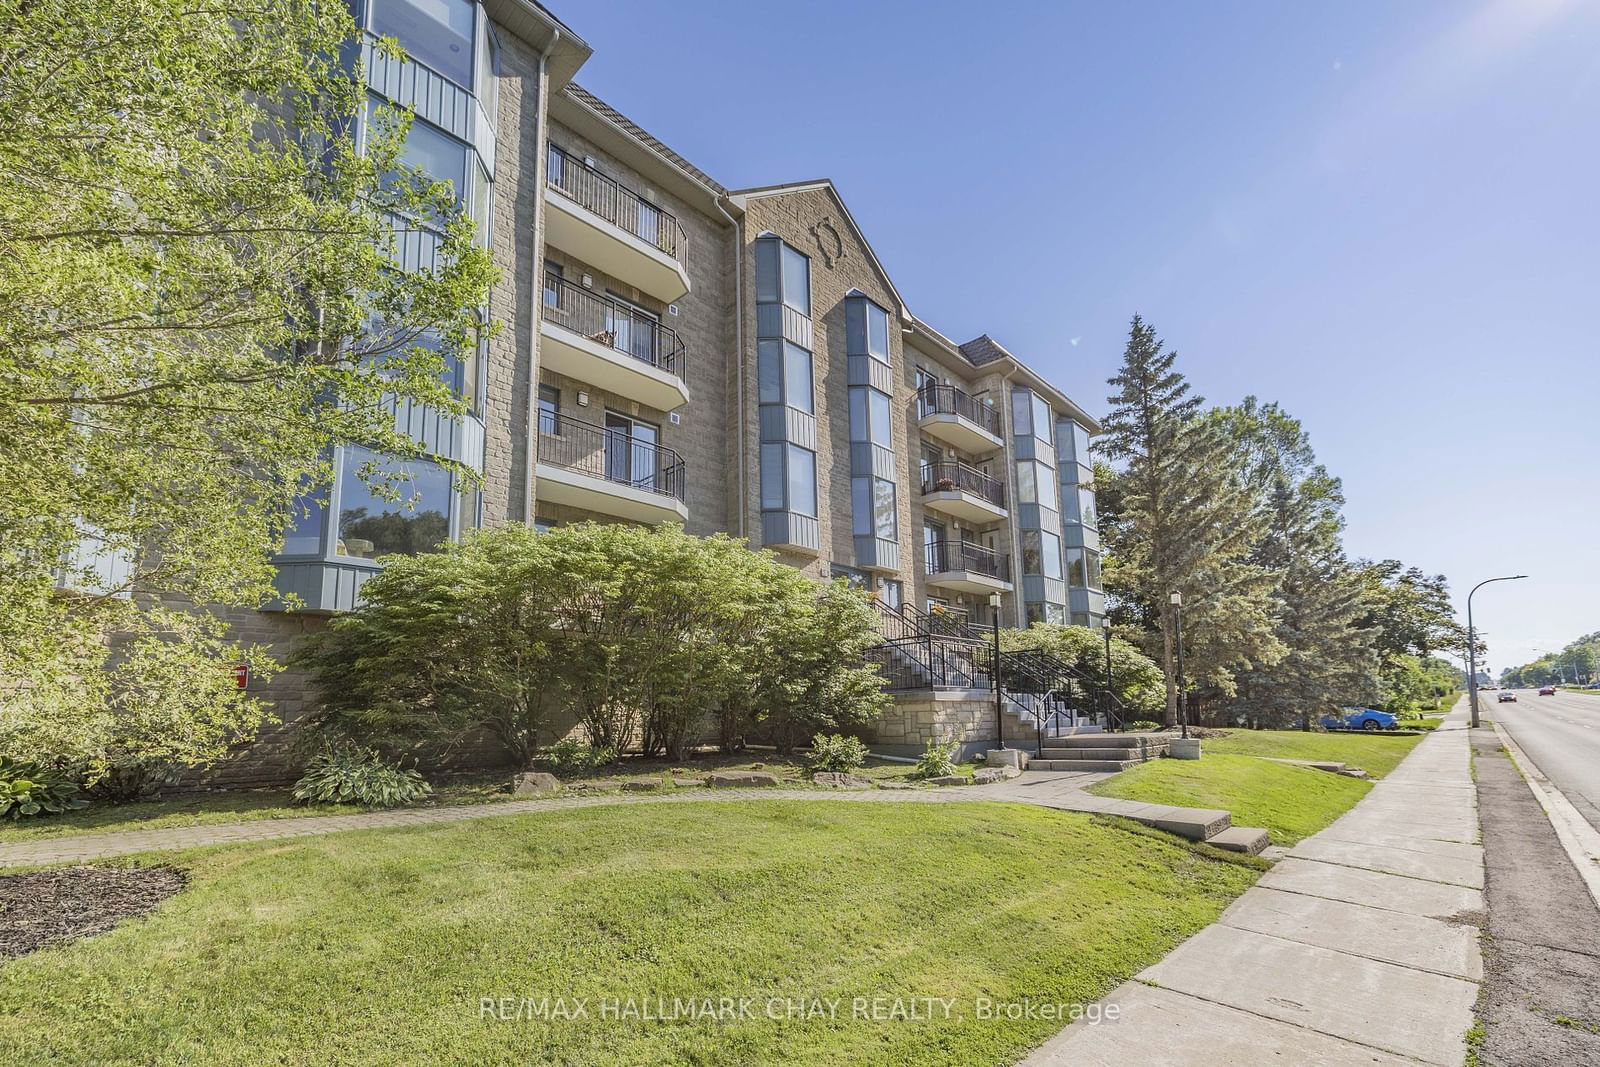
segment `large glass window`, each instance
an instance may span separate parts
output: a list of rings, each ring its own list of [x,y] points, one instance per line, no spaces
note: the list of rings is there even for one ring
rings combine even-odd
[[[898,540],[897,496],[895,484],[891,480],[858,475],[852,479],[852,532],[858,536],[873,536],[888,540]]]
[[[471,91],[473,87],[474,52],[473,48],[475,4],[470,0],[374,0],[371,28],[377,35],[395,38],[412,58]]]
[[[812,353],[786,340],[783,344],[784,354],[784,369],[786,402],[790,406],[809,413],[814,411],[812,371]]]
[[[1067,581],[1074,587],[1087,588],[1087,576],[1085,568],[1084,549],[1068,547],[1066,551],[1066,571]]]
[[[1025,530],[1022,535],[1022,560],[1024,573],[1058,579],[1062,578],[1062,558],[1060,540],[1055,534],[1034,530]]]
[[[540,384],[538,391],[539,432],[548,435],[560,435],[558,416],[560,407],[560,391],[552,385]]]
[[[1074,422],[1071,425],[1071,438],[1073,446],[1073,458],[1081,464],[1088,465],[1092,463],[1090,451],[1090,440],[1088,431],[1081,425]]]
[[[809,278],[809,258],[786,244],[781,244],[782,270],[782,301],[801,314],[809,317],[811,313]]]
[[[435,462],[382,457],[357,445],[344,447],[339,482],[340,508],[336,554],[370,560],[386,554],[412,555],[438,551],[441,544],[449,539],[449,514],[452,494],[450,474]],[[376,486],[387,486],[399,493],[399,500],[383,499],[361,479],[361,471],[371,463]]]
[[[812,354],[805,349],[786,341],[767,339],[758,341],[758,401],[764,404],[778,404],[782,403],[808,413],[814,413],[814,400],[812,374]]]
[[[322,552],[322,540],[326,517],[325,502],[329,491],[325,488],[318,492],[304,492],[297,497],[293,505],[291,526],[287,531],[282,555],[294,556],[320,556]]]
[[[758,344],[758,402],[764,404],[781,404],[783,400],[783,389],[782,340],[760,340]]]
[[[760,303],[778,303],[781,299],[781,275],[779,265],[779,250],[781,242],[774,238],[757,240],[755,248],[756,266],[756,300]]]
[[[479,221],[479,235],[486,237],[488,232],[488,181],[466,144],[419,118],[413,118],[397,160],[403,166],[415,169],[428,179],[451,183],[457,205],[466,206],[468,197],[467,179],[469,166],[478,171],[475,198],[483,201],[473,213],[476,218],[480,209],[484,216]],[[393,107],[374,95],[368,97],[367,119],[370,129],[376,129],[379,108]],[[385,185],[391,187],[398,178],[398,174],[391,173],[385,176]]]
[[[1095,495],[1093,491],[1079,486],[1076,492],[1079,520],[1086,525],[1092,527],[1097,526],[1097,517]]]
[[[1102,579],[1100,555],[1097,551],[1085,549],[1086,584],[1088,588],[1096,590],[1102,589]]]
[[[859,442],[869,441],[884,448],[893,448],[893,442],[890,399],[888,395],[870,387],[856,386],[849,390],[849,408],[851,440]]]
[[[886,310],[864,297],[856,296],[849,299],[846,304],[847,348],[851,355],[865,354],[884,364],[890,363],[888,317]]]
[[[1030,435],[1032,431],[1031,422],[1031,393],[1025,389],[1019,388],[1012,391],[1012,425],[1013,434],[1019,436]]]
[[[792,444],[787,446],[788,483],[789,493],[789,510],[813,517],[817,515],[816,468],[816,453]]]
[[[760,475],[762,508],[769,510],[784,510],[785,506],[784,487],[785,489],[783,455],[784,445],[780,443],[763,443],[760,447]]]
[[[1052,420],[1049,405],[1040,395],[1034,392],[1031,396],[1032,408],[1032,430],[1038,440],[1048,443],[1052,440]]]
[[[897,523],[896,490],[894,482],[876,477],[873,481],[874,496],[873,509],[876,537],[888,540],[897,540]]]

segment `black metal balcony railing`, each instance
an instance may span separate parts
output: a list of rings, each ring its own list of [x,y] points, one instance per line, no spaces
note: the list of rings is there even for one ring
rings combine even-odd
[[[953,414],[972,422],[997,437],[1001,434],[1000,414],[994,406],[972,396],[956,386],[945,384],[930,384],[922,388],[917,394],[918,418],[933,414]]]
[[[549,147],[547,181],[580,205],[677,259],[684,240],[684,231],[674,216],[646,200],[632,190],[552,143]]]
[[[1005,507],[1004,486],[1002,482],[969,465],[957,462],[942,462],[924,465],[922,472],[922,493],[960,491],[978,496],[999,507]]]
[[[542,315],[546,320],[568,328],[591,340],[614,349],[671,374],[684,376],[684,345],[675,331],[636,309],[565,280],[553,273],[547,272],[545,277]]]
[[[673,449],[635,438],[624,432],[594,425],[556,412],[542,411],[539,417],[540,440],[539,461],[633,488],[685,500],[686,470],[682,457]]]
[[[925,543],[925,565],[927,574],[962,571],[981,574],[1003,581],[1011,581],[1009,557],[970,542],[945,540]]]

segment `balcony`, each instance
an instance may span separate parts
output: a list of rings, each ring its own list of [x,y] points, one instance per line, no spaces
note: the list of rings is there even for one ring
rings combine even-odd
[[[974,524],[992,523],[1007,517],[1004,487],[1002,482],[969,465],[953,462],[925,464],[922,470],[922,498],[925,506]]]
[[[685,349],[677,333],[639,310],[547,273],[544,282],[541,333],[540,366],[668,412],[688,402],[689,396],[684,380]]]
[[[923,387],[917,394],[917,414],[919,427],[926,433],[962,451],[979,454],[1002,448],[1000,414],[993,406],[974,397],[957,387],[945,384],[934,384]]]
[[[686,468],[677,451],[557,413],[544,412],[540,417],[536,493],[540,501],[580,508],[605,515],[649,525],[665,522],[685,522],[688,514],[685,499]]]
[[[980,595],[1013,590],[1009,557],[973,543],[964,541],[937,541],[924,544],[926,572],[929,584]]]
[[[690,282],[679,259],[684,243],[684,232],[675,217],[553,143],[548,147],[546,241],[665,303],[676,301],[690,291]]]

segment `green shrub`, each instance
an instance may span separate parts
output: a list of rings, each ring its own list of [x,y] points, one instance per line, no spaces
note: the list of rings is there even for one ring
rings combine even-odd
[[[431,794],[431,788],[418,772],[406,769],[385,760],[374,750],[348,745],[329,747],[313,758],[293,789],[293,798],[300,803],[356,804],[376,808],[388,808],[412,803]]]
[[[86,806],[87,802],[78,797],[79,786],[66,776],[33,763],[0,757],[0,817],[16,820],[41,814],[57,814]]]
[[[1162,724],[1149,720],[1139,720],[1127,724],[1126,729],[1133,731],[1142,731],[1159,730]]]
[[[806,766],[813,772],[847,772],[855,770],[864,765],[869,754],[866,744],[859,739],[848,735],[835,734],[831,735],[819,735],[813,739],[812,747],[805,755]]]
[[[940,740],[929,740],[924,753],[918,759],[914,773],[915,777],[926,778],[947,776],[955,773],[955,764],[954,757],[957,746],[952,742]]]
[[[618,757],[617,749],[610,745],[591,745],[569,737],[546,747],[536,758],[537,762],[549,768],[550,772],[560,777],[583,777],[615,762]]]

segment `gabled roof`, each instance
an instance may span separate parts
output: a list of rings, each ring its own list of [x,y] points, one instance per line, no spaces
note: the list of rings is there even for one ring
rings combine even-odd
[[[654,136],[588,90],[575,82],[567,85],[564,91],[567,95],[585,105],[650,150],[654,152],[719,196],[728,195],[724,187]]]
[[[750,200],[821,189],[827,191],[838,207],[842,216],[865,251],[870,262],[894,298],[900,313],[907,318],[911,317],[907,305],[861,227],[852,214],[831,179],[821,178],[812,180],[736,190],[727,194],[730,200],[742,210]]]
[[[960,345],[959,350],[977,367],[1005,358],[1016,359],[1012,354],[987,334],[983,334],[978,337]]]

